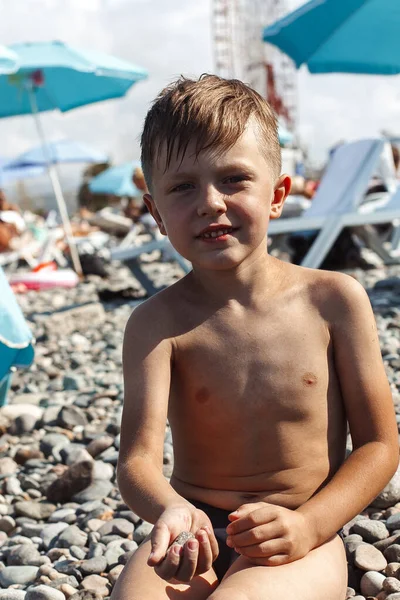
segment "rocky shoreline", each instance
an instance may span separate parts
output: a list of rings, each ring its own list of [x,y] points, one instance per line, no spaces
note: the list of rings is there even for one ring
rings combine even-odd
[[[151,529],[151,525],[138,518],[123,502],[116,485],[116,473],[122,405],[122,379],[121,346],[125,324],[135,302],[99,302],[98,289],[105,285],[99,278],[91,277],[74,289],[26,293],[17,297],[37,339],[35,363],[29,371],[15,374],[8,404],[0,410],[0,600],[98,600],[108,597],[124,565]],[[400,600],[400,469],[385,490],[370,507],[345,527],[345,542],[349,565],[349,585],[347,597],[355,599]],[[351,273],[368,289],[378,325],[382,352],[392,390],[398,421],[400,425],[400,267],[380,268],[369,271],[356,270]],[[179,268],[173,264],[152,262],[147,267],[158,286],[170,283],[180,276]],[[111,284],[114,288],[138,285],[128,270],[121,266],[112,273]],[[170,477],[173,461],[172,437],[167,425],[164,446],[164,475]]]

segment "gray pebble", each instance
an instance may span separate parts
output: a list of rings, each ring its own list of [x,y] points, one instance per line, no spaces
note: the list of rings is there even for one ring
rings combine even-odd
[[[43,527],[40,533],[40,536],[43,540],[44,545],[46,549],[49,549],[60,533],[68,527],[67,523],[59,522],[58,523],[54,523],[43,526]]]
[[[354,555],[354,562],[355,566],[365,571],[383,571],[387,565],[387,561],[382,553],[373,546],[369,544],[360,544],[356,549]]]
[[[126,551],[123,549],[121,545],[118,546],[108,547],[105,552],[104,556],[107,562],[108,568],[112,568],[118,564],[119,564],[119,559],[121,555],[125,554]]]
[[[31,588],[27,593],[24,600],[65,600],[65,595],[60,591],[52,587],[45,585],[41,585]]]
[[[73,545],[69,548],[71,555],[79,560],[82,560],[86,558],[86,556],[87,552],[85,548]]]
[[[360,586],[361,588],[361,593],[367,596],[375,596],[381,591],[383,583],[385,576],[378,572],[374,571],[369,571],[363,575]]]
[[[18,589],[10,589],[6,590],[0,590],[0,600],[24,600],[24,599],[26,595],[26,591]]]
[[[135,530],[133,534],[133,540],[139,544],[150,534],[153,528],[153,525],[145,521],[143,521]]]
[[[389,537],[389,532],[384,522],[368,519],[360,520],[355,523],[352,528],[353,532],[362,536],[363,540],[369,543],[374,543]]]
[[[72,499],[74,501],[82,504],[93,500],[100,500],[108,496],[113,489],[113,485],[110,481],[106,480],[97,480],[85,489],[82,491],[74,495]]]
[[[7,554],[7,566],[40,566],[42,563],[41,558],[42,558],[38,550],[31,544],[24,544],[15,546],[10,549]]]
[[[8,534],[9,534],[15,529],[16,525],[16,523],[14,519],[10,516],[7,515],[0,518],[0,531],[2,531]]]
[[[389,517],[386,522],[386,527],[391,531],[398,529],[400,529],[400,512]]]
[[[13,496],[19,496],[23,494],[23,492],[20,481],[19,481],[16,477],[12,476],[8,478],[7,479],[4,485],[6,495],[7,494]]]
[[[105,557],[101,556],[97,556],[87,560],[83,561],[80,566],[80,569],[84,575],[100,574],[105,571],[106,571],[107,567],[107,561]]]
[[[34,582],[38,571],[38,567],[32,566],[8,566],[1,570],[0,571],[0,585],[6,588],[12,585],[17,584],[27,585]]]
[[[77,517],[76,516],[76,510],[69,508],[62,508],[57,510],[51,514],[48,520],[49,523],[65,522],[71,524],[75,522]]]
[[[85,546],[87,541],[87,534],[79,529],[76,525],[72,525],[65,528],[59,535],[57,539],[57,546],[67,548],[74,545],[79,546]]]
[[[15,503],[15,510],[17,515],[25,516],[37,520],[45,520],[49,518],[52,513],[56,510],[56,505],[47,502],[29,501],[23,501]]]
[[[400,544],[394,544],[390,546],[383,552],[383,553],[388,562],[400,562]]]
[[[116,518],[106,522],[98,531],[102,537],[107,535],[114,534],[118,535],[122,537],[127,537],[133,533],[134,529],[134,525],[130,522],[124,519],[120,519]]]
[[[388,593],[393,593],[400,592],[400,582],[397,578],[393,577],[388,577],[384,580],[383,585],[383,590],[387,592]]]

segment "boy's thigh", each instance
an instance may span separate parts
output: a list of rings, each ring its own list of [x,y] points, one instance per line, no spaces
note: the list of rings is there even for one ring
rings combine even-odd
[[[285,565],[273,567],[254,566],[244,557],[239,557],[226,574],[218,589],[210,596],[210,600],[275,600],[280,597],[290,600],[345,600],[347,587],[347,564],[343,541],[336,536],[323,545],[313,550],[305,557],[297,561]]]
[[[161,579],[155,572],[153,568],[147,565],[147,560],[150,553],[150,540],[148,539],[141,544],[125,566],[114,588],[111,596],[111,600],[204,600],[208,599],[218,583],[215,573],[212,569],[208,572],[200,576],[195,577],[189,584],[175,584],[169,583]]]

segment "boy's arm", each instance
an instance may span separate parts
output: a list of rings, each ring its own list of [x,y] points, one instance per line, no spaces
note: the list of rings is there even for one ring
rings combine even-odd
[[[206,514],[197,509],[175,491],[163,476],[163,449],[169,397],[173,349],[171,340],[167,334],[171,316],[155,297],[136,309],[129,320],[124,336],[123,363],[125,393],[121,429],[121,438],[118,468],[118,483],[122,497],[131,509],[142,518],[155,525],[151,537],[151,553],[148,559],[149,566],[154,567],[158,575],[165,580],[190,581],[193,576],[209,571],[218,554],[218,545],[209,519]],[[197,537],[184,547],[173,546],[168,550],[172,541],[184,531],[193,533]]]
[[[174,491],[163,475],[163,449],[169,397],[172,354],[172,343],[164,333],[166,320],[154,308],[152,299],[150,306],[142,305],[135,309],[128,322],[125,333],[123,349],[124,401],[121,429],[121,438],[118,468],[118,484],[124,501],[142,518],[154,524],[169,504],[187,502]]]
[[[353,451],[328,484],[298,510],[306,518],[314,537],[314,547],[324,542],[368,505],[382,491],[397,469],[399,457],[399,447],[397,427],[392,397],[382,361],[378,336],[374,317],[368,297],[363,288],[351,278],[340,275],[334,278],[332,321],[331,331],[333,340],[334,359],[353,443]]]

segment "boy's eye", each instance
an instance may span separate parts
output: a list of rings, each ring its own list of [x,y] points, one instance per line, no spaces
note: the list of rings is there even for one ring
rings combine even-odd
[[[187,183],[183,183],[174,187],[171,191],[174,192],[187,191],[187,190],[192,188],[193,186],[193,184]]]
[[[236,175],[226,178],[224,181],[224,183],[231,184],[238,183],[247,179],[245,175]]]

